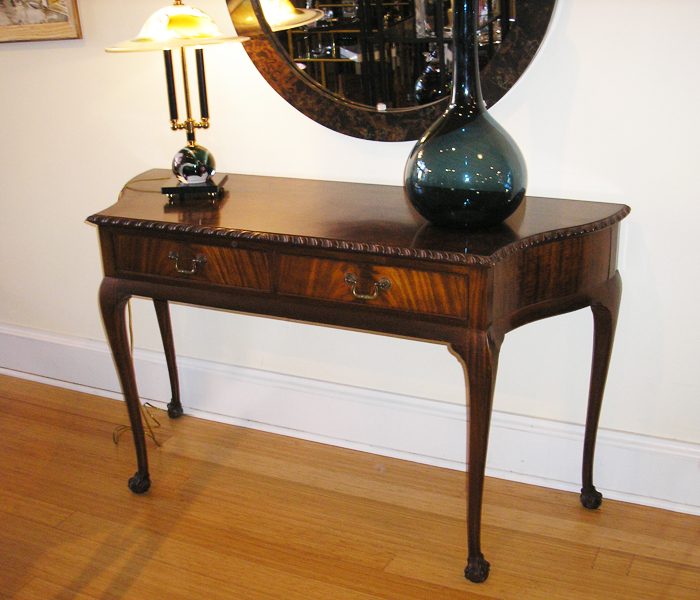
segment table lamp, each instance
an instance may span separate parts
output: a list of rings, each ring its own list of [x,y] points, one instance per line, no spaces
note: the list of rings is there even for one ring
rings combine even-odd
[[[219,197],[220,187],[211,179],[215,173],[215,160],[209,151],[196,143],[195,130],[199,128],[205,129],[209,127],[209,113],[204,66],[203,49],[199,46],[229,42],[246,42],[246,37],[224,35],[210,16],[196,8],[187,6],[180,0],[174,0],[174,4],[156,12],[148,18],[137,37],[106,49],[107,52],[135,52],[163,50],[164,56],[171,129],[175,131],[184,129],[187,137],[187,146],[178,151],[173,160],[173,171],[180,183],[177,187],[163,188],[163,193],[181,198],[203,195],[210,197]],[[185,47],[196,46],[195,51],[200,112],[200,121],[192,117]],[[186,119],[179,122],[172,52],[177,47],[180,51],[186,114]]]

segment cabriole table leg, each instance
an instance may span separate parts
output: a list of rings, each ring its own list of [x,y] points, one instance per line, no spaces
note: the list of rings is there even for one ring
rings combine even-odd
[[[183,415],[183,409],[181,404],[178,375],[170,315],[168,302],[164,300],[153,299],[155,309],[162,339],[171,388],[171,402],[167,404],[168,416],[172,419],[178,418]]]
[[[482,554],[480,544],[481,518],[485,469],[493,396],[495,384],[498,358],[501,340],[496,341],[490,333],[481,331],[469,331],[467,346],[452,346],[452,350],[461,358],[465,368],[468,387],[468,443],[469,457],[467,522],[468,528],[468,563],[465,569],[465,576],[470,582],[481,583],[488,578],[490,566]]]
[[[99,295],[101,312],[108,340],[116,366],[118,375],[126,403],[136,451],[138,470],[134,476],[129,480],[128,485],[132,492],[140,494],[146,492],[150,486],[147,455],[141,410],[128,338],[126,316],[126,304],[131,295],[120,290],[119,280],[109,278],[104,278],[101,285]]]
[[[621,297],[622,287],[620,275],[617,271],[596,296],[592,298],[591,304],[594,320],[594,337],[593,356],[585,432],[582,475],[582,488],[580,498],[582,505],[588,509],[596,509],[602,504],[602,494],[598,492],[593,484],[593,465],[598,426],[604,392],[611,356]]]

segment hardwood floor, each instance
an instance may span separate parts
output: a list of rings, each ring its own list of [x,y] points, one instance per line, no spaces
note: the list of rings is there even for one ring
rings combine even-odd
[[[372,600],[464,600],[699,599],[700,591],[700,518],[606,500],[599,511],[585,511],[573,494],[487,478],[485,494],[483,548],[493,567],[486,584],[471,584],[461,575],[466,561],[464,474],[186,417],[174,422],[158,410],[160,449],[149,441],[153,488],[144,496],[133,495],[125,484],[137,467],[128,432],[115,447],[111,432],[126,420],[125,406],[120,402],[0,375],[0,461],[4,482],[0,495],[0,597],[4,600],[193,600],[197,599]]]

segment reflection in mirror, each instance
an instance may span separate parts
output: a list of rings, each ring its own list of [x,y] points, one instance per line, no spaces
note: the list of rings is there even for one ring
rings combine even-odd
[[[326,127],[360,138],[390,141],[417,139],[444,110],[449,100],[451,83],[451,32],[452,0],[290,0],[298,5],[291,8],[298,13],[316,11],[317,16],[304,26],[277,27],[268,4],[290,4],[289,0],[226,0],[237,34],[252,37],[244,45],[249,55],[268,82],[292,105]],[[540,45],[552,15],[555,0],[473,0],[479,2],[479,59],[484,99],[489,106],[502,97],[526,69]]]
[[[266,21],[272,32],[278,32],[284,30],[303,27],[312,24],[324,16],[323,10],[310,8],[305,9],[295,7],[290,0],[259,0]],[[257,16],[250,0],[227,0],[229,11],[237,30],[248,31],[255,34],[260,33]]]
[[[450,94],[452,3],[448,0],[307,0],[307,8],[318,7],[324,15],[312,24],[278,33],[277,37],[297,67],[323,87],[342,98],[365,105],[389,108],[402,108],[430,103]],[[515,0],[479,0],[479,27],[480,65],[482,69],[497,51],[516,17]]]

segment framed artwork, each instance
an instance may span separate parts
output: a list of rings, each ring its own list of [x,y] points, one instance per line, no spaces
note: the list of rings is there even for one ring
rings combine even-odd
[[[0,42],[38,41],[68,39],[77,39],[82,37],[78,13],[77,0],[0,0]]]

